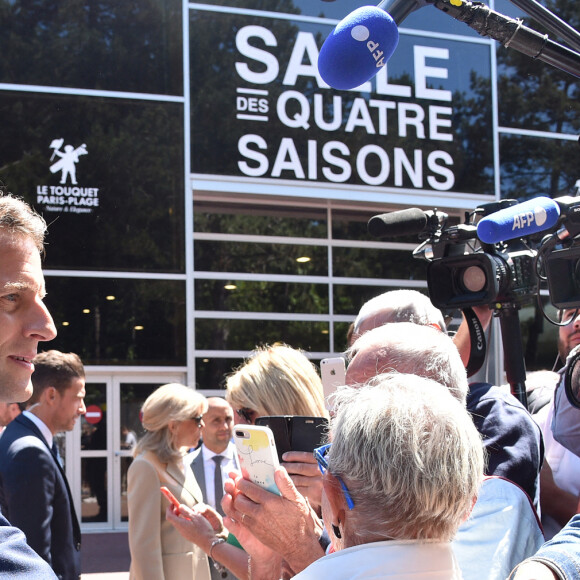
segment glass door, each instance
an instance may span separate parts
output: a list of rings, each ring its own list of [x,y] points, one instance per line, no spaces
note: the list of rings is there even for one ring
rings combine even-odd
[[[122,530],[127,528],[128,517],[127,504],[127,472],[132,460],[133,448],[143,433],[140,415],[141,406],[145,400],[158,386],[170,382],[182,382],[184,378],[182,373],[152,374],[121,374],[94,376],[87,372],[86,394],[85,400],[87,412],[76,425],[74,431],[67,434],[67,471],[75,497],[75,503],[83,531],[96,530]]]
[[[82,527],[109,527],[111,520],[111,503],[108,492],[111,488],[109,462],[110,435],[108,429],[111,394],[111,383],[110,378],[105,378],[96,382],[87,381],[85,403],[87,411],[80,421],[80,500],[81,509],[78,513]]]
[[[114,427],[114,459],[113,466],[115,493],[116,500],[114,514],[115,527],[125,527],[128,521],[127,498],[127,473],[133,458],[133,449],[137,441],[144,433],[141,421],[140,411],[145,400],[157,387],[168,382],[165,377],[162,381],[151,376],[151,381],[144,382],[142,377],[139,379],[124,378],[116,380],[114,390],[118,397],[118,412],[115,417],[117,421]]]

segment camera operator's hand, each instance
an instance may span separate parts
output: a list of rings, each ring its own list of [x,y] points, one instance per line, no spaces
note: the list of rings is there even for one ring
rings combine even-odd
[[[466,368],[469,362],[471,351],[471,341],[470,334],[467,322],[464,315],[462,321],[453,339],[453,341],[459,352],[463,363]],[[481,323],[483,330],[486,331],[489,326],[492,316],[492,310],[487,306],[474,306],[472,309]]]
[[[282,466],[286,469],[298,491],[309,500],[310,504],[318,512],[321,506],[322,490],[322,476],[316,460],[313,454],[308,452],[294,451],[284,453]]]

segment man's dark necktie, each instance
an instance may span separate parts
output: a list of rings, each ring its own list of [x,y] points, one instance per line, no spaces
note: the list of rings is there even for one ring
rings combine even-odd
[[[212,458],[215,463],[214,486],[214,490],[216,509],[223,517],[225,514],[221,506],[221,500],[224,494],[223,487],[222,475],[221,470],[221,463],[224,457],[220,455],[216,455],[212,457]]]
[[[58,463],[62,468],[63,466],[63,462],[57,445],[55,440],[53,440],[53,442],[51,450],[53,455],[56,459]]]

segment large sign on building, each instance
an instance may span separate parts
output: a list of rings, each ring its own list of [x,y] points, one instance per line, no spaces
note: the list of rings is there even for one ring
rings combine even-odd
[[[218,15],[192,11],[191,38],[203,57],[192,61],[192,138],[192,143],[198,143],[209,135],[220,135],[219,146],[192,148],[192,168],[195,173],[387,187],[444,191],[493,194],[493,169],[489,46],[469,40],[461,41],[402,34],[399,47],[390,61],[373,80],[351,91],[334,91],[320,77],[317,66],[320,47],[332,27],[328,25],[243,16]]]

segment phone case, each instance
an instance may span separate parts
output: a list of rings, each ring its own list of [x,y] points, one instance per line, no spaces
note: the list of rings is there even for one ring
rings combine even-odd
[[[283,461],[282,457],[285,452],[290,451],[299,451],[312,452],[315,448],[320,446],[326,441],[328,428],[328,420],[323,417],[295,416],[285,415],[277,415],[275,416],[263,416],[256,419],[256,425],[261,425],[269,427],[272,430],[278,454],[279,462]]]
[[[338,386],[343,386],[345,383],[346,368],[344,358],[340,357],[322,359],[320,365],[321,377],[325,402],[325,406],[328,411],[332,411],[334,407],[332,403],[331,395],[335,392]]]
[[[248,480],[273,493],[280,495],[274,479],[274,472],[279,464],[274,438],[271,430],[267,427],[252,425],[239,425],[234,428],[234,439],[238,454],[243,477]]]
[[[328,423],[328,419],[321,417],[297,416],[293,418],[291,434],[291,446],[292,450],[297,451],[313,452],[314,449],[320,446],[327,442]]]
[[[180,503],[170,490],[167,487],[163,486],[159,488],[161,492],[176,508],[179,508]]]

